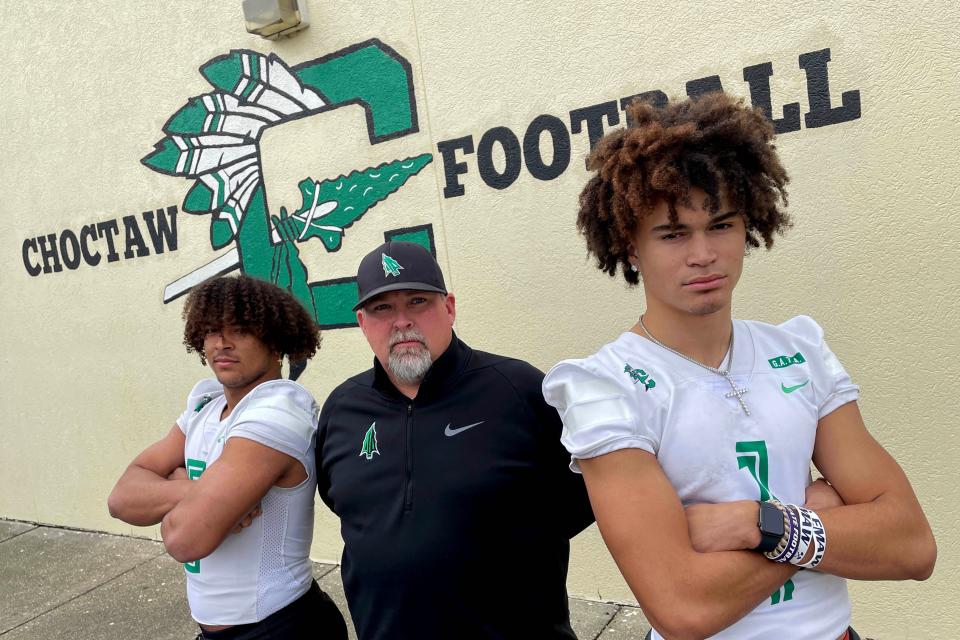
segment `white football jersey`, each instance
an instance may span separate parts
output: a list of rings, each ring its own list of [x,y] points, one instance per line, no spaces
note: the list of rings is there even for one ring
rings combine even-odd
[[[198,383],[189,395],[186,409],[177,421],[186,438],[184,455],[187,472],[191,479],[198,479],[220,456],[226,441],[234,437],[249,439],[289,455],[304,465],[308,478],[292,488],[272,487],[261,500],[262,514],[238,534],[230,533],[212,554],[197,561],[185,564],[188,600],[193,618],[199,623],[211,625],[233,625],[257,622],[297,599],[308,590],[312,579],[309,551],[312,539],[314,494],[316,489],[315,446],[317,407],[310,393],[300,385],[288,380],[273,380],[258,385],[241,400],[225,420],[219,420],[226,403],[221,385],[213,378]]]
[[[577,472],[577,459],[595,457],[624,448],[640,448],[655,455],[684,505],[774,498],[802,506],[810,479],[810,467],[818,420],[847,402],[856,401],[860,392],[824,341],[822,328],[808,316],[798,316],[778,326],[752,321],[734,321],[734,352],[728,355],[731,378],[738,387],[748,389],[741,397],[751,414],[746,415],[725,378],[684,359],[635,333],[626,332],[588,358],[561,361],[547,375],[542,386],[546,400],[560,412],[563,423],[562,441],[572,457],[571,467]],[[745,640],[774,638],[839,638],[849,625],[850,608],[845,579],[813,571],[801,571],[741,620],[712,638]]]

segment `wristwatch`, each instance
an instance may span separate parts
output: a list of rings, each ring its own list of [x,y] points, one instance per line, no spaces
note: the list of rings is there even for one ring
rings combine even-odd
[[[784,514],[778,506],[771,502],[759,502],[759,509],[758,526],[761,536],[760,544],[752,550],[764,553],[774,550],[780,542],[783,537],[785,532],[784,519]]]

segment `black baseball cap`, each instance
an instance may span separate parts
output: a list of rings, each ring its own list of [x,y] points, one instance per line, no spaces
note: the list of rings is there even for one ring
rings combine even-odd
[[[388,241],[367,254],[362,260],[358,269],[357,280],[359,299],[353,310],[357,310],[370,299],[382,293],[399,290],[411,290],[437,292],[443,294],[447,294],[442,273],[436,260],[429,250],[417,243],[401,241]]]

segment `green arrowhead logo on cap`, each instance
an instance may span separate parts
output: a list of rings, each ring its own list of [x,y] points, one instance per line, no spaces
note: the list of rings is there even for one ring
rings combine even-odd
[[[399,276],[400,270],[404,268],[394,259],[382,252],[382,264],[385,276],[391,275],[394,276]]]
[[[379,454],[376,435],[375,423],[374,421],[368,429],[363,439],[362,447],[359,456],[366,456],[366,460],[371,460],[374,454]]]

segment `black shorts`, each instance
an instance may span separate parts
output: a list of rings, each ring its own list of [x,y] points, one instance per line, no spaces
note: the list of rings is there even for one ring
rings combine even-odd
[[[319,638],[335,640],[346,640],[348,636],[345,620],[337,607],[327,594],[320,589],[317,583],[313,581],[308,591],[301,597],[257,623],[236,625],[220,631],[207,631],[201,630],[195,640],[315,640]]]

